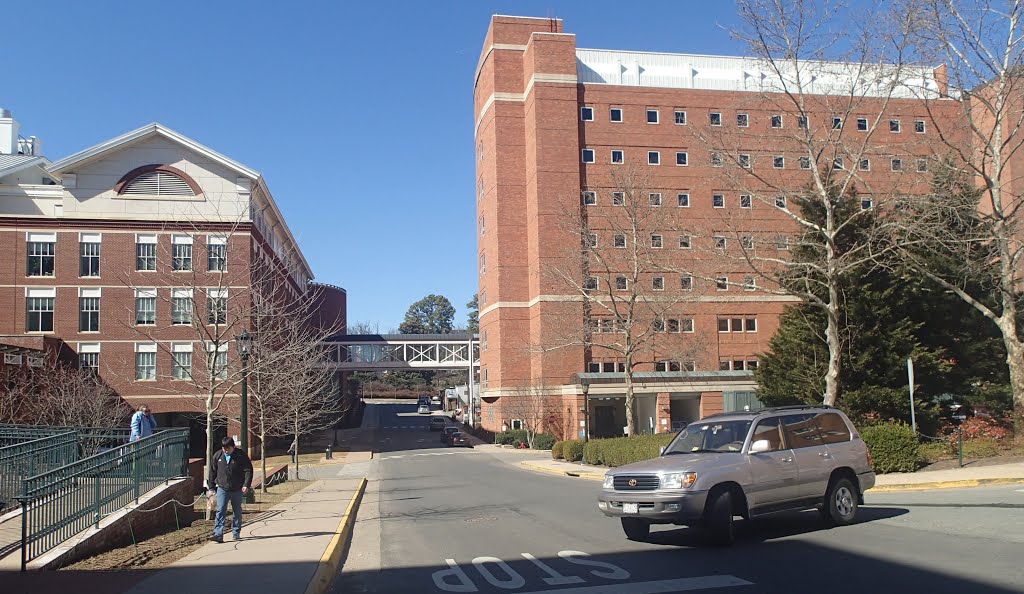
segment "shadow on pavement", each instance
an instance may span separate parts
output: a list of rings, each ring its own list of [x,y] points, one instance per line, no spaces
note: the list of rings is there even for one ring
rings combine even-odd
[[[737,545],[762,542],[835,529],[821,519],[816,510],[797,513],[783,513],[777,516],[752,520],[736,520],[736,539]],[[670,525],[665,527],[653,526],[647,543],[687,547],[708,547],[697,528],[675,527]],[[855,525],[896,517],[909,513],[906,508],[873,507],[860,507]]]

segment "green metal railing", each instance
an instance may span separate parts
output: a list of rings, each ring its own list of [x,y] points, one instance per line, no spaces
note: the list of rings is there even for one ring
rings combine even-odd
[[[22,571],[28,562],[92,525],[97,526],[103,517],[137,501],[141,495],[172,478],[187,475],[188,429],[168,429],[141,440],[122,444],[118,447],[26,479],[22,482],[22,492],[18,499],[22,507]]]
[[[79,434],[73,430],[64,433],[23,442],[0,448],[0,515],[18,507],[19,503],[15,498],[23,492],[23,481],[28,478],[74,462],[79,459]]]
[[[105,447],[115,447],[128,441],[131,429],[125,428],[52,426],[8,425],[0,425],[0,447],[3,447],[37,439],[65,433],[69,431],[77,431],[81,437],[80,442],[83,447],[83,455],[90,455]]]

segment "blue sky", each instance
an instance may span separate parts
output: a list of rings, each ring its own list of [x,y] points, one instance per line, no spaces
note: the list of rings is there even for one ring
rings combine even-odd
[[[579,1],[346,2],[182,1],[163,11],[156,2],[4,2],[9,44],[0,75],[0,105],[13,111],[25,134],[41,137],[46,155],[54,160],[155,120],[263,173],[318,280],[347,288],[350,320],[377,323],[382,331],[397,327],[410,303],[432,292],[446,295],[458,309],[456,323],[465,323],[465,304],[476,293],[472,79],[491,14],[562,17],[567,32],[576,34],[578,47],[737,55],[745,52],[727,33],[735,18],[733,2],[650,1],[638,4],[599,0]]]

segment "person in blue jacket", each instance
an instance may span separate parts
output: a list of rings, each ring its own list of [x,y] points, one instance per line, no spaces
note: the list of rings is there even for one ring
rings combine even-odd
[[[151,435],[157,426],[155,419],[152,415],[148,405],[144,404],[132,415],[130,426],[131,431],[129,440],[133,442]]]

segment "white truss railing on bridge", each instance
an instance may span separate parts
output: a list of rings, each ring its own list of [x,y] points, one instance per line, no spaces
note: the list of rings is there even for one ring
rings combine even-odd
[[[330,349],[328,363],[342,369],[364,370],[414,368],[439,369],[463,369],[470,366],[472,357],[472,366],[479,366],[479,346],[477,341],[406,341],[384,342],[380,341],[356,342],[340,342]]]

